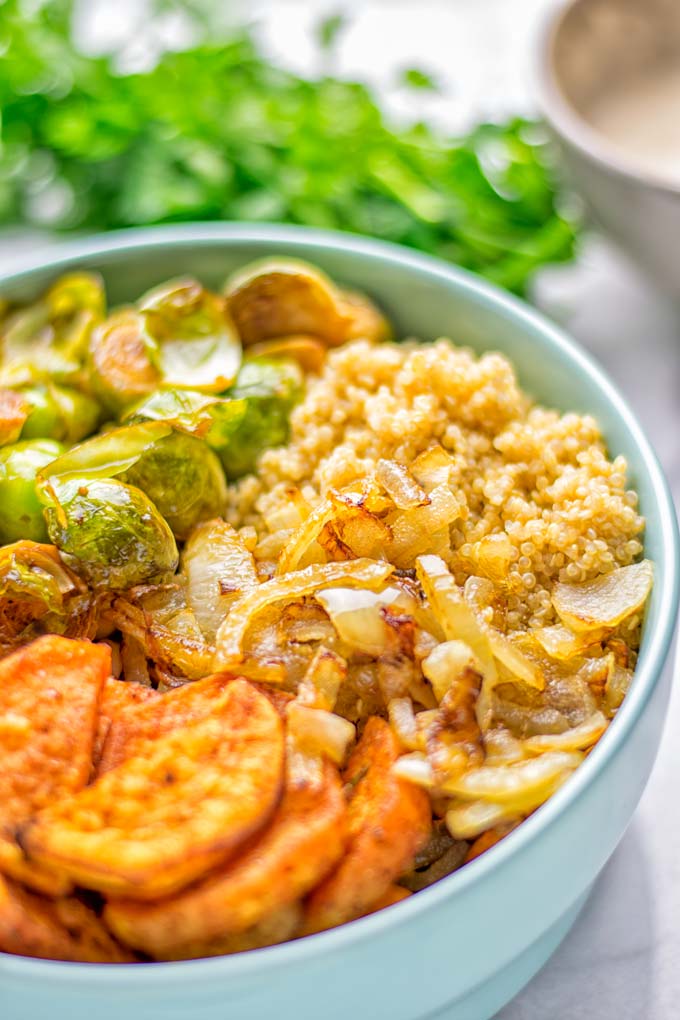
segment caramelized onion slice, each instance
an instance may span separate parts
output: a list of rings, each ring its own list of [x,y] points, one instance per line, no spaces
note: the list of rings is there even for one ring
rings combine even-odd
[[[319,589],[335,586],[343,586],[372,589],[380,588],[394,569],[392,564],[364,559],[326,564],[313,564],[307,568],[274,578],[261,584],[234,604],[227,618],[218,630],[215,663],[215,669],[220,669],[232,666],[242,661],[244,637],[254,617],[270,606],[281,601],[291,601],[313,594]]]
[[[590,581],[572,585],[558,582],[553,589],[552,602],[563,623],[574,631],[592,631],[601,628],[614,628],[625,619],[643,608],[653,583],[653,563],[647,560],[615,569]]]
[[[545,791],[552,788],[555,779],[563,773],[572,771],[582,762],[582,755],[576,752],[551,751],[534,758],[507,765],[485,766],[471,770],[444,784],[444,792],[465,800],[488,800],[503,804],[507,803],[518,809],[531,810],[536,798],[543,795]]]
[[[523,741],[525,749],[533,754],[549,751],[577,751],[584,750],[597,742],[608,726],[608,720],[601,712],[597,711],[579,725],[561,733],[553,734],[542,734],[533,736]]]

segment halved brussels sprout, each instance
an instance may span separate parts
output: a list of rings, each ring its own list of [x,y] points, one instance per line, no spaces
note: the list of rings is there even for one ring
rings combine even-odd
[[[186,278],[167,282],[147,293],[138,303],[148,333],[157,345],[155,360],[165,386],[195,389],[221,393],[232,383],[238,371],[242,354],[241,345],[223,298],[209,291],[192,278]]]
[[[196,524],[223,512],[226,499],[226,483],[218,457],[205,443],[183,432],[175,432],[164,422],[150,421],[116,428],[97,436],[75,447],[56,461],[44,475],[46,481],[57,480],[62,483],[74,479],[85,483],[94,478],[118,478],[140,489],[147,495],[178,538],[185,538]]]
[[[27,417],[21,433],[21,439],[49,438],[68,443],[76,443],[95,430],[99,422],[101,412],[99,404],[90,396],[73,388],[49,383],[23,388],[19,391],[19,395],[24,401],[27,408]]]
[[[219,455],[228,478],[234,479],[253,470],[258,456],[264,449],[284,443],[288,436],[288,422],[290,411],[302,394],[303,374],[297,362],[290,360],[271,360],[260,358],[243,362],[234,387],[224,396],[212,396],[189,390],[160,390],[128,411],[129,422],[162,421],[177,429],[203,438]]]
[[[36,492],[36,478],[40,471],[63,453],[63,446],[57,442],[44,439],[20,442],[0,448],[0,544],[10,543],[23,538],[38,542],[46,541],[47,534],[42,505]]]
[[[140,584],[164,581],[175,572],[178,562],[178,552],[174,537],[168,525],[150,499],[140,490],[117,480],[106,478],[82,479],[74,478],[64,481],[56,478],[40,482],[40,495],[44,502],[48,534],[69,566],[91,584],[117,590],[124,590]]]
[[[246,412],[232,430],[227,442],[217,447],[228,478],[232,480],[254,470],[258,456],[266,449],[285,443],[288,437],[290,412],[302,395],[304,382],[302,371],[295,361],[258,359],[244,361],[230,395],[234,400],[246,400]],[[208,439],[213,446],[212,433]]]
[[[0,332],[0,384],[12,386],[27,385],[42,381],[75,382],[80,379],[92,328],[104,317],[105,299],[102,281],[96,274],[74,273],[62,277],[37,301],[9,315],[2,325]]]
[[[146,493],[161,513],[178,539],[186,539],[197,524],[224,513],[227,497],[225,476],[217,454],[205,442],[182,432],[174,432],[153,446],[121,477]]]
[[[55,546],[24,540],[0,548],[0,651],[7,651],[16,645],[25,643],[38,634],[47,632],[76,637],[93,636],[93,602],[82,580],[72,573],[61,560]]]
[[[161,381],[160,371],[153,361],[154,343],[146,333],[144,319],[136,310],[127,308],[117,311],[91,333],[89,355],[91,385],[108,409],[116,413],[155,389]]]
[[[301,335],[319,340],[328,346],[337,346],[350,339],[362,337],[375,341],[387,339],[390,334],[389,326],[383,315],[368,298],[355,292],[341,291],[322,270],[300,260],[289,258],[268,258],[253,262],[239,270],[228,279],[225,288],[229,309],[245,346],[265,341]]]

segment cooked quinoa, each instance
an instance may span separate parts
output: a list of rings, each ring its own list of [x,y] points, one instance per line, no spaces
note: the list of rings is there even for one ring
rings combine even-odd
[[[642,551],[643,518],[637,512],[637,494],[626,487],[626,461],[621,455],[610,461],[597,424],[591,415],[563,414],[536,405],[520,389],[511,363],[498,352],[478,356],[443,339],[429,345],[352,342],[329,353],[322,375],[310,378],[304,400],[293,412],[289,444],[263,453],[256,472],[230,489],[230,517],[233,525],[255,527],[260,541],[271,531],[267,524],[283,518],[294,485],[313,507],[333,488],[340,488],[370,474],[380,458],[391,458],[408,466],[416,456],[438,442],[453,458],[451,484],[462,507],[460,519],[451,527],[449,565],[459,584],[480,571],[481,539],[505,533],[511,545],[511,569],[506,582],[507,604],[506,626],[509,630],[548,624],[555,619],[550,594],[555,581],[580,582],[634,561]]]

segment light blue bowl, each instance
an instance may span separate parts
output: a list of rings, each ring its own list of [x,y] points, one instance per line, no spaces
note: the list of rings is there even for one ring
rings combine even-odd
[[[672,638],[678,603],[678,534],[672,501],[657,459],[627,404],[599,368],[577,345],[530,308],[469,274],[401,248],[345,235],[284,227],[204,225],[125,232],[65,245],[0,281],[0,294],[17,298],[32,297],[60,273],[78,267],[97,269],[104,274],[113,302],[132,298],[154,283],[187,271],[216,286],[236,267],[257,256],[288,253],[315,262],[340,281],[373,294],[394,321],[398,334],[430,339],[444,335],[478,350],[497,349],[511,357],[524,388],[540,401],[560,409],[592,412],[600,423],[612,454],[624,454],[647,521],[646,554],[656,563],[656,578],[635,679],[620,712],[596,748],[565,786],[502,843],[459,872],[389,910],[323,934],[278,947],[212,960],[142,966],[81,965],[38,961],[0,955],[0,1016],[5,1020],[38,1020],[49,1015],[70,1020],[341,1020],[412,1020],[438,1017],[453,1020],[487,1020],[529,980],[559,944],[579,912],[596,877],[622,837],[649,776],[659,744],[669,693],[669,674],[661,672]]]

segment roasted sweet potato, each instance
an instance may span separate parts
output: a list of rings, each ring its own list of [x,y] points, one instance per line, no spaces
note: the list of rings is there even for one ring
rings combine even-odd
[[[136,690],[126,704],[121,700],[119,710],[113,713],[97,768],[97,776],[101,775],[139,752],[145,743],[153,743],[162,735],[187,724],[212,716],[215,701],[235,678],[230,674],[223,673],[185,684],[163,694],[146,687],[141,690],[152,693],[142,696],[140,690]],[[291,700],[291,696],[281,691],[254,682],[250,685],[267,697],[279,715],[283,715],[287,703]],[[105,688],[105,711],[108,692]],[[131,685],[114,682],[126,687]]]
[[[280,797],[283,769],[283,726],[270,701],[243,680],[235,680],[214,701],[211,716],[167,733],[97,780],[93,785],[41,812],[21,833],[21,843],[31,859],[59,870],[86,887],[123,896],[152,899],[171,894],[227,859],[270,819]]]
[[[110,671],[110,650],[105,646],[48,635],[38,639],[0,661],[0,870],[44,892],[58,896],[70,886],[65,878],[28,864],[16,840],[16,830],[42,808],[81,789],[90,777],[98,700],[103,683]]]
[[[75,897],[51,901],[29,892],[13,882],[0,877],[0,951],[25,956],[66,961],[109,963],[135,962],[136,956],[118,945],[93,911]]]
[[[141,751],[146,744],[152,745],[162,736],[181,727],[208,717],[212,714],[215,703],[234,677],[227,674],[220,674],[186,684],[137,704],[130,704],[112,717],[97,768],[97,775],[100,776]]]
[[[426,844],[431,828],[431,810],[428,796],[423,790],[400,779],[392,773],[392,766],[400,753],[399,743],[387,723],[375,715],[368,720],[361,739],[350,758],[344,777],[351,790],[348,812],[349,843],[346,853],[339,865],[310,895],[305,912],[304,933],[309,934],[329,928],[359,917],[384,895],[398,876],[411,867],[416,853]]]
[[[99,714],[93,752],[93,762],[98,768],[108,732],[114,721],[118,724],[122,714],[126,709],[149,701],[157,700],[162,696],[154,688],[132,681],[122,681],[110,676],[103,686],[100,702]]]
[[[213,939],[205,943],[191,943],[167,954],[163,960],[178,960],[204,958],[232,954],[278,944],[294,938],[300,926],[303,912],[301,903],[291,903],[269,915],[251,928],[243,932],[226,936],[220,939]]]
[[[112,899],[106,907],[105,918],[111,929],[121,940],[158,959],[182,958],[204,954],[206,944],[219,943],[266,923],[266,919],[299,900],[323,878],[341,857],[345,843],[345,801],[337,770],[330,763],[325,766],[321,789],[288,789],[269,827],[233,861],[213,873],[200,883],[171,898],[151,904]]]

